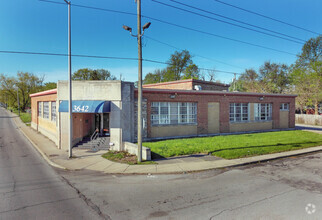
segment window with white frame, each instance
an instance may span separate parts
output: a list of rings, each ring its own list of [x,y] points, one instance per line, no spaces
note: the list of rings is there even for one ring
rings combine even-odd
[[[45,119],[49,119],[49,102],[44,102],[43,105],[43,116]]]
[[[248,121],[249,119],[249,103],[230,103],[230,113],[229,118],[230,116],[230,122],[237,122]]]
[[[54,101],[52,102],[51,103],[51,119],[52,121],[56,121],[56,102]]]
[[[280,106],[280,110],[284,111],[288,111],[289,109],[289,104],[287,103],[281,103]]]
[[[154,125],[160,125],[173,124],[171,125],[180,124],[192,124],[197,122],[197,103],[193,103],[173,102],[152,102],[151,105],[151,124]]]
[[[38,117],[42,117],[42,102],[38,102]]]
[[[254,107],[255,121],[265,121],[272,120],[272,104],[270,103],[254,103]]]

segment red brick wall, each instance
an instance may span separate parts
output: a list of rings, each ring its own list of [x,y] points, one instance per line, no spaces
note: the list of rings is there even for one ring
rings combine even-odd
[[[220,133],[230,132],[229,123],[229,103],[273,103],[272,111],[273,123],[273,128],[279,128],[279,121],[280,103],[290,103],[289,123],[289,127],[291,128],[295,127],[295,97],[288,97],[270,96],[264,97],[263,102],[258,99],[264,95],[232,94],[233,93],[225,94],[201,94],[196,92],[195,94],[186,94],[178,92],[162,91],[163,92],[155,91],[143,91],[143,96],[147,101],[147,119],[148,137],[151,137],[151,102],[196,102],[199,104],[197,105],[198,111],[197,120],[198,134],[204,134],[208,133],[208,102],[220,102]],[[175,95],[176,93],[176,97],[172,99],[169,95]],[[137,91],[135,95],[137,98]]]
[[[190,81],[185,81],[171,82],[159,83],[153,84],[143,85],[143,88],[163,89],[181,90],[192,90],[193,88],[191,79]]]
[[[228,91],[229,85],[227,85],[219,83],[205,81],[192,79],[187,79],[189,80],[182,80],[167,82],[151,84],[143,85],[143,88],[165,89],[176,90],[195,90],[195,85],[197,85],[201,86],[201,90],[223,91]]]
[[[37,121],[38,115],[38,102],[52,101],[56,101],[57,97],[57,94],[51,94],[49,95],[45,95],[33,97],[31,97],[31,121],[37,124],[38,124],[38,119]],[[55,107],[58,108],[58,105]],[[43,109],[42,110],[43,112]]]

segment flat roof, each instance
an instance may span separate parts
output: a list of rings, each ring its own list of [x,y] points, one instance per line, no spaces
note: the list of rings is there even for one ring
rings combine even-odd
[[[147,84],[143,85],[143,87],[148,86],[146,87],[155,86],[166,85],[173,84],[177,84],[191,82],[207,84],[222,86],[228,87],[231,85],[220,83],[207,81],[192,79],[187,79],[185,80],[181,80],[165,82],[157,83]]]
[[[268,97],[288,97],[293,98],[297,97],[297,95],[291,94],[280,94],[264,93],[260,93],[240,92],[235,92],[223,91],[203,90],[183,90],[163,89],[157,89],[147,88],[143,88],[143,93],[155,93],[172,94],[176,93],[178,94],[197,95],[217,95],[236,96],[254,96],[263,97],[261,96]],[[136,87],[135,92],[137,92],[137,88]]]
[[[31,94],[29,96],[31,97],[44,96],[44,95],[57,94],[57,88],[55,89],[53,89],[40,92]]]

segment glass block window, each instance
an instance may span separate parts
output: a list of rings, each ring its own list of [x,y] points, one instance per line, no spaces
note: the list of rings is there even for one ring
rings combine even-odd
[[[270,103],[255,103],[254,106],[255,121],[265,121],[272,120],[272,104]]]
[[[51,102],[51,119],[52,121],[56,121],[56,102],[54,101],[55,102]]]
[[[42,117],[42,102],[38,102],[38,117]]]
[[[289,110],[289,104],[287,103],[281,103],[280,106],[280,110],[287,111]]]
[[[248,121],[249,119],[249,104],[247,103],[230,103],[230,111],[229,115],[230,119],[230,122],[237,122]]]
[[[151,121],[152,125],[162,125],[167,124],[171,125],[182,124],[193,124],[197,122],[197,103],[193,103],[173,102],[154,102],[152,103],[151,104]]]
[[[49,119],[49,102],[43,102],[43,116],[45,119]]]

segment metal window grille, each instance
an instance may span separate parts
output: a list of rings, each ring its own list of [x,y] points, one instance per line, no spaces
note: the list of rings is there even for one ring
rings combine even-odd
[[[289,109],[289,103],[281,103],[280,108],[280,110],[283,110],[288,111]]]
[[[265,121],[272,120],[272,104],[268,103],[256,103],[254,104],[255,120],[258,121]]]
[[[173,102],[155,102],[151,103],[151,124],[154,125],[159,125],[168,124],[172,125],[181,124],[187,124],[196,123],[197,121],[197,103],[193,103]]]
[[[43,105],[43,116],[45,119],[49,119],[49,102],[44,102]]]
[[[56,121],[56,102],[51,102],[51,119],[52,121]]]
[[[42,117],[42,102],[38,102],[38,117]]]
[[[247,103],[230,103],[230,110],[229,114],[230,120],[231,122],[235,122],[248,121],[249,119],[249,104]]]

